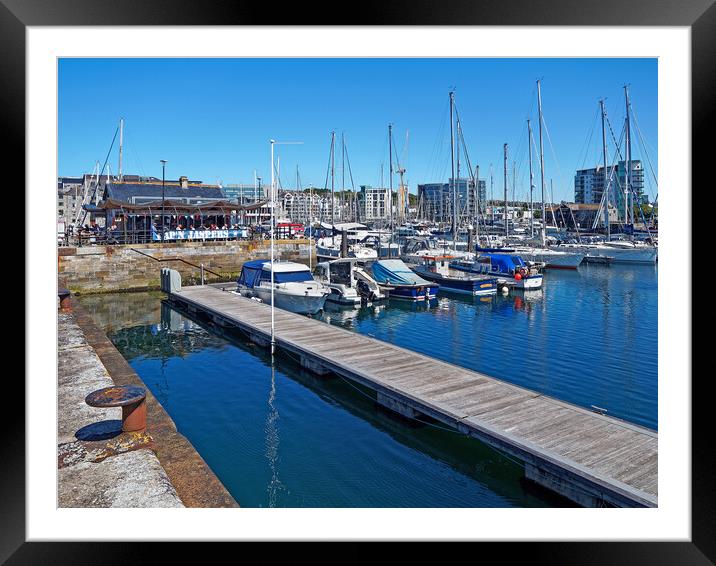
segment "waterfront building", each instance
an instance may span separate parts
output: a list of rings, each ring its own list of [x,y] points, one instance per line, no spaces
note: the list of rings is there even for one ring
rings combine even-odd
[[[390,196],[390,189],[386,188],[376,188],[363,184],[360,188],[361,216],[364,221],[386,220],[390,218],[392,204]]]
[[[561,227],[566,224],[566,228],[569,230],[591,231],[594,226],[599,227],[603,226],[603,213],[600,213],[600,204],[584,203],[567,203],[563,202],[560,206],[554,208],[554,221],[549,208],[547,210],[547,216],[548,222],[552,222]],[[616,224],[618,221],[618,212],[616,208],[610,204],[609,211],[610,224]]]
[[[315,192],[291,190],[281,190],[279,193],[279,199],[282,209],[282,214],[293,221],[306,225],[316,223],[321,221],[325,222],[331,219],[332,203],[338,212],[339,202],[339,197],[334,197],[332,202],[330,194],[323,194]],[[338,220],[338,214],[335,219]]]
[[[475,214],[475,198],[474,185],[471,179],[460,178],[455,181],[451,179],[446,183],[427,183],[418,185],[418,201],[422,203],[424,217],[439,222],[452,222],[452,213],[453,185],[457,191],[458,211],[459,217],[473,218]],[[485,179],[478,179],[478,197],[481,214],[485,213],[487,204],[486,195],[486,183]]]
[[[574,179],[574,199],[577,204],[600,204],[604,189],[604,168],[602,164],[593,168],[576,171]],[[623,202],[623,191],[626,181],[627,169],[625,161],[619,161],[611,181],[611,191],[610,202],[618,204]],[[638,196],[638,202],[648,204],[648,196],[644,192],[644,172],[642,162],[638,160],[631,160],[631,167],[632,172],[630,181],[633,189]],[[611,176],[611,167],[608,172]]]
[[[231,184],[221,185],[222,194],[226,200],[233,201],[241,205],[252,205],[264,201],[268,200],[268,191],[260,181],[256,184]],[[245,211],[242,216],[242,224],[247,225],[256,225],[266,221],[270,221],[271,213],[270,203],[265,201],[263,205],[254,209]]]

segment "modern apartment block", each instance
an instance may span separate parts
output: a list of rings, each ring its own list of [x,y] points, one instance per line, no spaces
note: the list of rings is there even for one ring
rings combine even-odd
[[[374,188],[363,184],[360,189],[362,220],[366,221],[379,220],[385,220],[389,218],[391,213],[390,206],[390,190],[387,188]]]
[[[574,181],[574,194],[575,202],[581,204],[600,204],[604,189],[604,167],[600,165],[594,168],[576,171]],[[626,184],[627,169],[625,161],[619,161],[613,175],[610,167],[607,174],[611,176],[611,191],[610,202],[619,207],[623,206],[624,194],[624,188]],[[638,196],[638,202],[648,202],[648,196],[644,192],[644,170],[641,160],[631,160],[632,169],[630,181],[632,188]]]
[[[462,217],[473,217],[475,213],[475,198],[474,185],[470,179],[460,178],[454,184],[452,178],[446,183],[430,183],[418,185],[418,198],[419,206],[423,207],[422,215],[426,218],[433,219],[438,222],[450,222],[453,214],[452,210],[453,190],[454,185],[457,192],[458,214]],[[477,197],[481,213],[485,212],[487,203],[486,196],[486,181],[479,178]]]

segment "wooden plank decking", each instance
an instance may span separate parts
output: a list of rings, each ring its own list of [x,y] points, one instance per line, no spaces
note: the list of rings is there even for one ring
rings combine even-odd
[[[598,414],[521,387],[378,340],[276,308],[276,345],[297,354],[305,366],[315,370],[331,371],[376,390],[379,400],[391,408],[409,416],[414,411],[436,419],[524,461],[527,477],[584,505],[657,506],[658,432],[611,417]],[[239,327],[260,343],[270,341],[270,307],[211,286],[184,287],[179,292],[170,294],[169,300],[210,316],[224,324]]]

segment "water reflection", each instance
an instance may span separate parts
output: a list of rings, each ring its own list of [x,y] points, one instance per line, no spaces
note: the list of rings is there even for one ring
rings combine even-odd
[[[276,392],[275,360],[273,355],[271,361],[271,373],[270,388],[268,400],[268,410],[267,419],[265,427],[266,437],[266,457],[268,461],[271,474],[270,480],[267,489],[269,507],[277,507],[278,493],[282,486],[278,476],[277,466],[279,458],[279,433],[278,424],[279,414],[275,404]]]

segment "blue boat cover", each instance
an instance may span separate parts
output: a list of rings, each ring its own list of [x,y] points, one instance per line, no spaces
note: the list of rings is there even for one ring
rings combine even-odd
[[[386,284],[401,285],[429,285],[430,283],[417,275],[401,260],[380,260],[373,263],[372,268],[373,276],[377,282]]]
[[[253,288],[260,278],[262,268],[266,260],[253,260],[243,264],[241,272],[237,282],[240,285],[244,285],[249,288]]]
[[[513,255],[492,253],[479,254],[481,258],[488,257],[490,258],[492,266],[498,271],[506,274],[514,272],[516,268],[522,267],[526,266],[521,257]]]

